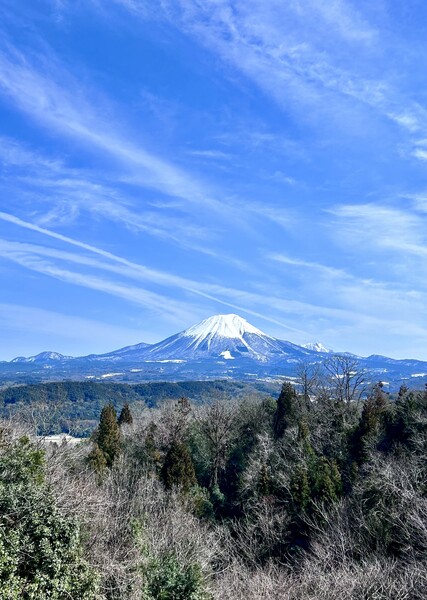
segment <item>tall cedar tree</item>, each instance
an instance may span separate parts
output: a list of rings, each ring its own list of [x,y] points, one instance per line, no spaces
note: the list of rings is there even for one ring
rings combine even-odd
[[[131,425],[133,424],[133,417],[130,410],[129,405],[127,402],[123,407],[119,416],[118,421],[119,426],[124,425],[122,424]]]
[[[106,469],[107,465],[106,459],[103,451],[102,451],[97,443],[95,443],[91,451],[88,456],[88,461],[90,466],[94,471],[100,475],[102,475]]]
[[[117,422],[117,416],[115,408],[112,404],[107,404],[102,410],[97,434],[96,441],[100,449],[104,454],[107,466],[111,467],[116,457],[120,450],[121,435],[119,426]]]
[[[282,386],[281,392],[277,401],[277,407],[274,415],[273,428],[274,434],[277,439],[283,437],[285,430],[296,423],[298,419],[298,399],[297,394],[293,386],[289,382],[285,382]]]
[[[164,463],[161,472],[161,477],[164,483],[167,488],[179,487],[186,492],[196,483],[195,471],[192,459],[185,444],[175,440],[172,443],[165,457]]]
[[[358,464],[361,464],[367,460],[369,456],[370,447],[374,441],[379,432],[385,412],[387,408],[387,398],[382,389],[383,383],[378,383],[374,388],[373,393],[365,400],[358,426],[354,432],[350,441],[350,450],[353,457]]]

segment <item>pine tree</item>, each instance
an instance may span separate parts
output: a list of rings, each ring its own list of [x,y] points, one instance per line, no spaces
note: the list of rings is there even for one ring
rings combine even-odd
[[[116,410],[112,404],[107,404],[102,410],[99,425],[96,436],[96,441],[105,458],[107,466],[110,468],[120,450],[120,443],[121,439],[120,430],[117,420]]]
[[[133,423],[133,417],[130,410],[129,405],[127,402],[122,409],[118,419],[118,423],[120,427],[124,424],[128,425],[132,425]]]
[[[183,491],[187,492],[196,482],[195,470],[191,456],[185,444],[178,441],[173,441],[165,457],[164,463],[161,470],[161,477],[164,483],[167,488],[180,487]]]
[[[285,430],[290,426],[296,424],[298,417],[298,398],[295,389],[289,382],[285,382],[282,386],[281,392],[277,401],[277,408],[274,416],[273,427],[274,434],[277,439],[283,437]]]

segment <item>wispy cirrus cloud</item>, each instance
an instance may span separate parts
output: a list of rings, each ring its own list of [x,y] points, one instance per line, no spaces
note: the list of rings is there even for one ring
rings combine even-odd
[[[163,18],[193,37],[250,80],[285,109],[296,111],[300,118],[319,124],[327,116],[344,128],[351,128],[353,120],[359,121],[358,113],[362,107],[397,125],[410,134],[427,130],[427,111],[391,79],[375,66],[385,47],[397,47],[402,41],[389,38],[366,18],[354,3],[346,0],[336,0],[326,3],[310,0],[303,3],[274,0],[267,3],[260,0],[209,0],[203,3],[190,0],[165,0],[153,10],[153,5],[145,0],[114,0],[119,5],[143,18]]]
[[[80,353],[83,343],[91,346],[93,352],[103,352],[107,346],[113,348],[126,345],[133,340],[136,342],[140,341],[141,331],[135,331],[135,327],[127,327],[62,313],[57,311],[43,309],[32,306],[15,304],[0,303],[0,325],[2,329],[2,339],[5,345],[5,350],[9,353],[5,358],[9,360],[15,358],[18,353],[26,356],[40,352],[42,348],[51,348],[64,353]],[[62,347],[58,347],[58,332],[61,332],[64,339]],[[30,335],[35,335],[35,342],[29,339]],[[9,350],[9,345],[14,348]]]
[[[84,275],[64,269],[40,258],[45,257],[95,268],[101,271],[109,271],[122,277],[153,283],[165,287],[178,289],[193,296],[205,298],[217,304],[245,312],[253,315],[292,331],[302,332],[301,330],[255,310],[248,303],[246,307],[239,303],[246,298],[256,301],[261,307],[265,301],[264,296],[252,294],[220,285],[193,280],[150,268],[104,250],[22,220],[12,215],[0,212],[0,219],[100,256],[114,264],[96,261],[88,257],[41,246],[0,240],[0,253],[6,258],[12,260],[25,267],[67,282],[112,294],[157,310],[169,312],[173,307],[167,310],[167,297],[154,294],[138,288],[125,286],[114,281],[107,281],[97,275]]]
[[[91,147],[108,155],[120,163],[121,167],[133,170],[133,180],[141,185],[182,200],[189,204],[207,207],[222,214],[224,210],[223,204],[214,198],[212,190],[194,176],[158,156],[131,140],[131,135],[120,132],[118,126],[111,124],[119,120],[108,115],[111,110],[105,98],[87,98],[88,93],[77,80],[60,66],[54,58],[46,56],[39,57],[39,67],[29,63],[26,57],[15,49],[7,51],[3,49],[0,53],[0,89],[18,107],[42,125],[83,142],[87,148]],[[93,109],[98,104],[104,104],[103,109]]]
[[[259,318],[273,325],[277,336],[283,338],[283,331],[290,332],[302,342],[310,339],[310,331],[322,329],[325,340],[336,342],[336,337],[353,327],[363,335],[373,329],[384,328],[393,335],[399,336],[403,330],[404,321],[399,315],[408,311],[422,313],[425,300],[421,297],[416,298],[375,285],[367,286],[357,282],[342,280],[341,284],[337,285],[337,273],[333,273],[331,288],[326,288],[319,279],[313,279],[317,287],[327,292],[334,301],[328,305],[312,303],[287,298],[286,287],[264,286],[263,293],[248,289],[243,289],[184,278],[162,271],[154,270],[98,248],[32,225],[31,230],[48,236],[99,256],[102,260],[94,259],[89,256],[37,245],[4,241],[0,242],[0,254],[25,268],[70,284],[98,291],[144,307],[150,311],[167,316],[170,321],[184,327],[192,323],[197,315],[204,316],[203,309],[190,298],[210,300],[214,310],[222,306]],[[128,279],[158,286],[166,290],[175,289],[173,302],[170,293],[157,293],[128,283]],[[419,339],[427,332],[421,323],[411,328],[412,334]],[[299,263],[304,268],[318,270],[319,264],[290,259],[291,263]],[[324,321],[334,321],[334,330],[324,329]],[[68,269],[66,262],[80,266],[78,271]],[[187,296],[178,300],[177,291],[183,292]],[[300,328],[301,317],[304,319],[306,330]],[[113,274],[115,278],[105,277],[105,273]],[[28,227],[17,220],[16,225]]]
[[[351,276],[346,271],[333,267],[313,262],[295,258],[293,258],[283,254],[268,254],[267,258],[282,264],[298,268],[302,267],[305,269],[314,270],[333,278],[348,278]]]
[[[188,318],[189,313],[188,304],[171,298],[144,288],[113,280],[91,273],[84,273],[80,271],[73,271],[58,266],[45,258],[40,258],[39,254],[32,251],[27,248],[0,243],[0,251],[5,258],[33,271],[59,280],[63,282],[108,294],[141,306],[156,314],[170,319],[174,322],[181,322]]]
[[[346,240],[352,244],[358,243],[368,250],[374,248],[380,250],[398,253],[400,261],[404,261],[409,257],[413,256],[422,258],[427,256],[427,236],[425,228],[425,219],[415,212],[408,209],[378,204],[345,204],[336,206],[326,211],[337,219],[335,230],[341,239]]]
[[[105,180],[105,176],[98,172],[67,167],[61,159],[50,158],[10,138],[0,137],[0,161],[8,171],[3,180],[4,195],[19,196],[21,207],[28,206],[28,210],[35,218],[37,223],[42,226],[60,226],[69,224],[77,220],[80,216],[89,214],[98,219],[109,220],[116,224],[120,224],[136,233],[141,232],[205,254],[217,255],[207,242],[215,239],[215,231],[191,220],[186,212],[176,209],[173,214],[165,209],[167,205],[158,210],[153,201],[140,202],[124,191],[118,189],[117,182]]]
[[[292,300],[287,300],[277,295],[279,290],[265,288],[267,295],[248,290],[238,289],[227,286],[188,279],[157,270],[151,269],[95,247],[35,226],[31,229],[98,255],[112,263],[99,262],[88,257],[45,247],[4,241],[0,247],[6,257],[14,256],[17,261],[28,268],[39,270],[50,276],[61,278],[69,282],[118,295],[126,299],[143,303],[147,301],[149,306],[153,305],[152,297],[139,292],[132,286],[125,291],[122,284],[105,282],[105,278],[81,276],[43,262],[39,257],[46,257],[94,268],[99,271],[108,271],[119,276],[136,280],[154,283],[163,287],[179,289],[191,295],[207,298],[218,304],[243,311],[300,334],[305,334],[299,327],[293,327],[279,318],[270,317],[256,310],[256,306],[263,307],[267,302],[271,310],[282,316],[294,314],[316,319],[327,316],[340,320],[345,318],[357,322],[361,320],[378,325],[383,320],[375,316],[376,304],[371,301],[368,305],[366,300],[373,291],[382,302],[383,318],[390,320],[389,327],[396,319],[396,315],[392,308],[405,300],[404,296],[374,282],[359,281],[337,287],[336,277],[352,279],[338,270],[314,263],[283,257],[276,257],[280,262],[311,269],[320,270],[333,278],[334,282],[330,291],[334,290],[336,300],[346,298],[342,306],[323,306]],[[354,310],[361,298],[361,294],[365,296],[364,302],[360,302],[359,307],[364,306],[366,310],[364,315]],[[28,227],[25,223],[12,219],[17,225]],[[163,306],[164,298],[160,304],[155,297],[154,303]],[[387,311],[384,301],[387,297],[389,301]],[[316,286],[321,283],[316,279]]]

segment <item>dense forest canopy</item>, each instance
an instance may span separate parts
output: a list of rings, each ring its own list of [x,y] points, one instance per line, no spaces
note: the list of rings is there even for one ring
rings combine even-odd
[[[183,396],[132,414],[132,403],[124,402],[118,411],[111,400],[101,409],[99,422],[90,439],[75,446],[46,445],[20,430],[17,422],[3,421],[0,448],[0,579],[4,582],[0,598],[82,598],[104,600],[253,600],[408,599],[420,600],[427,595],[427,462],[427,392],[415,392],[402,387],[394,399],[384,392],[381,382],[362,395],[357,380],[337,381],[335,387],[314,386],[313,373],[305,372],[306,388],[285,382],[276,397],[231,397],[221,389],[204,404],[195,404]],[[11,517],[19,525],[10,536]]]
[[[253,395],[263,395],[276,392],[278,385],[260,382],[252,384],[243,382],[222,380],[218,381],[149,382],[134,385],[108,382],[78,381],[68,381],[9,386],[0,391],[0,416],[7,418],[15,417],[22,421],[36,422],[40,434],[69,433],[79,436],[88,436],[96,426],[102,408],[111,401],[118,411],[127,403],[132,404],[134,412],[157,405],[167,399],[178,399],[184,396],[190,398],[194,403],[199,403],[218,393],[225,393],[232,398]]]

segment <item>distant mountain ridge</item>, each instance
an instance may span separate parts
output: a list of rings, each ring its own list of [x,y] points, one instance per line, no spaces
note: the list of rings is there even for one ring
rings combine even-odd
[[[19,357],[15,358],[10,362],[15,363],[23,362],[30,363],[34,362],[39,363],[49,361],[55,361],[70,360],[74,358],[70,356],[66,356],[56,352],[48,351],[44,351],[34,356],[26,357]]]
[[[160,381],[197,380],[218,378],[248,380],[277,381],[281,378],[295,376],[297,363],[304,362],[309,364],[321,363],[337,354],[319,342],[301,345],[275,338],[255,327],[245,319],[235,314],[220,314],[208,318],[155,344],[139,343],[106,353],[72,358],[55,352],[42,352],[32,357],[18,357],[9,362],[0,362],[0,379],[19,382],[73,379],[92,379],[134,382],[141,381]],[[410,359],[399,360],[377,355],[364,358],[347,353],[340,353],[357,360],[360,368],[366,371],[373,382],[381,380],[395,387],[404,381],[420,386],[427,376],[427,362]]]
[[[318,352],[325,353],[333,353],[335,352],[331,349],[326,348],[324,345],[319,342],[316,342],[312,343],[302,344],[302,347],[311,350]]]
[[[187,329],[155,344],[140,343],[99,355],[94,354],[75,358],[52,352],[44,352],[32,357],[18,357],[10,361],[16,363],[27,362],[82,360],[82,359],[103,361],[136,359],[144,361],[177,360],[188,360],[219,357],[227,352],[229,357],[235,358],[242,357],[247,358],[260,362],[267,362],[272,359],[298,354],[304,356],[311,352],[330,352],[319,343],[301,346],[273,338],[252,325],[245,319],[235,314],[223,314],[210,317]]]

